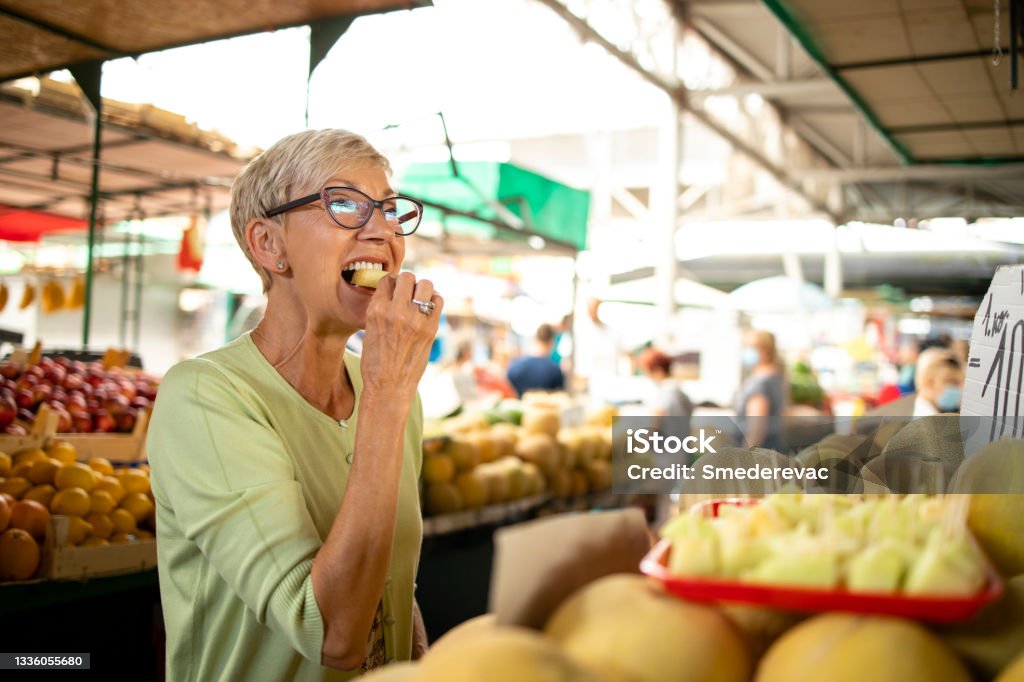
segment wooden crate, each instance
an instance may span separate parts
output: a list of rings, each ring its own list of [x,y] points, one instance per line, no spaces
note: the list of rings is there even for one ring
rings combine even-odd
[[[97,457],[102,457],[114,462],[132,463],[146,461],[145,443],[149,414],[147,410],[139,414],[133,432],[129,434],[115,433],[58,433],[55,437],[71,444],[77,449],[79,460],[86,460]]]
[[[0,451],[13,455],[19,451],[31,448],[38,448],[45,449],[46,444],[56,431],[58,420],[58,415],[53,413],[47,406],[42,406],[28,434],[23,436],[0,434]]]
[[[50,519],[42,551],[42,562],[36,577],[54,580],[74,580],[131,573],[154,567],[157,563],[156,544],[155,539],[101,546],[68,546],[66,542],[70,517],[54,514]]]

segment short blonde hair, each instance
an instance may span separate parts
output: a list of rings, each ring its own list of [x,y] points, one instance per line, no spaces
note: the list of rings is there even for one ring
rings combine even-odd
[[[768,362],[776,362],[778,358],[775,334],[762,330],[750,330],[748,338],[748,342],[751,346],[765,354]]]
[[[264,294],[270,289],[270,273],[256,262],[245,240],[245,228],[254,219],[264,217],[269,210],[316,190],[331,177],[361,162],[376,164],[390,175],[391,169],[388,160],[360,135],[342,129],[325,129],[299,132],[281,139],[250,162],[235,179],[231,187],[230,214],[233,234],[246,257],[261,278]],[[271,219],[284,222],[283,214]]]

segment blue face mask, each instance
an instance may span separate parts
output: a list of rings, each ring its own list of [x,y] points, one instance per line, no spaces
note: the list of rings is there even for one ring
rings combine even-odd
[[[946,386],[936,400],[936,407],[942,412],[954,412],[959,410],[962,397],[962,389],[958,386]]]
[[[750,368],[756,365],[759,360],[759,354],[757,349],[747,347],[742,349],[741,358],[740,357],[743,368]]]

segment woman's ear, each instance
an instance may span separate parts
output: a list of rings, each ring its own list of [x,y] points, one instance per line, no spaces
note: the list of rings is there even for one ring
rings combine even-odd
[[[244,235],[249,251],[256,263],[269,272],[279,272],[285,269],[286,260],[281,227],[269,219],[261,218],[255,218],[247,224],[244,231]]]

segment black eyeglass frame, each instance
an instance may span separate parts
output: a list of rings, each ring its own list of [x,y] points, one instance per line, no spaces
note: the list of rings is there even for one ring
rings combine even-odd
[[[268,218],[273,217],[314,202],[320,198],[323,202],[325,211],[338,226],[344,229],[353,230],[360,229],[366,225],[372,218],[374,211],[380,209],[382,216],[384,203],[398,199],[409,201],[416,205],[419,210],[418,218],[416,224],[410,232],[394,232],[395,235],[400,237],[409,236],[416,232],[422,220],[424,209],[423,203],[411,197],[400,195],[396,195],[380,200],[376,200],[360,190],[353,187],[341,186],[329,186],[317,193],[296,199],[269,210],[264,215]],[[359,225],[351,227],[341,224],[329,206],[329,195],[332,190],[347,190],[352,191],[366,198],[374,206],[367,216]]]

